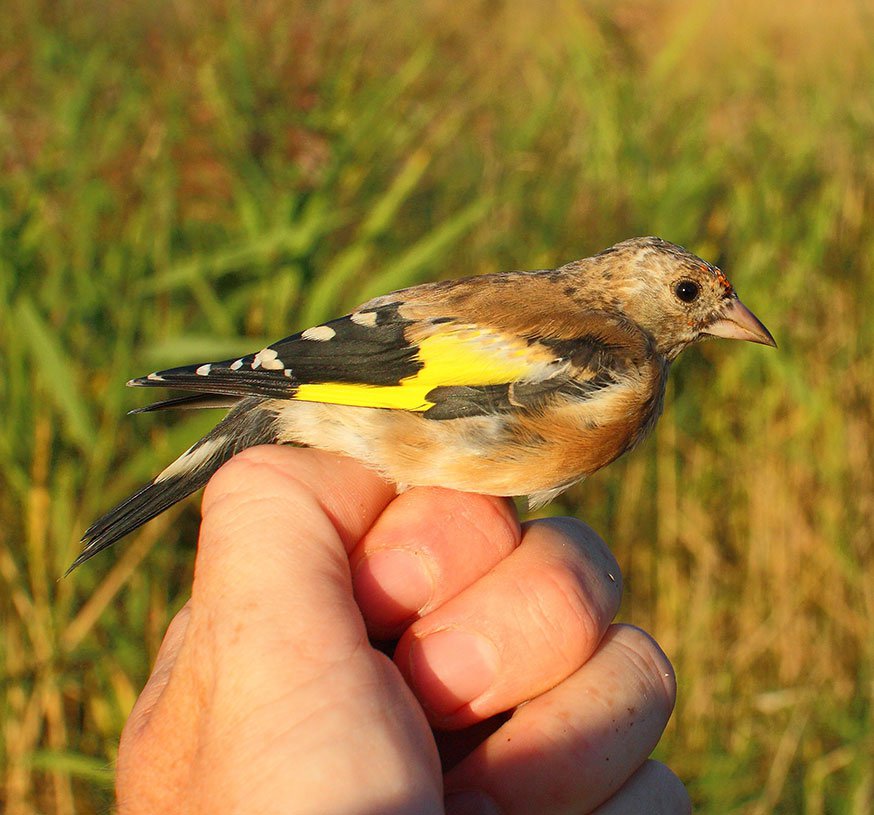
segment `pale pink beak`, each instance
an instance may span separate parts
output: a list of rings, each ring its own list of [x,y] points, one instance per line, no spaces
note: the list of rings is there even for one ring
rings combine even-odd
[[[776,342],[768,330],[754,314],[735,296],[723,311],[721,317],[703,329],[702,333],[719,337],[749,341],[766,345],[777,347]]]

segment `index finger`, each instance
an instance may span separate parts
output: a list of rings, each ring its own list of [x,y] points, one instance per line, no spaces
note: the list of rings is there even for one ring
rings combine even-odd
[[[508,499],[460,492],[442,488],[416,488],[403,493],[390,503],[352,552],[351,560],[355,593],[371,635],[386,639],[398,637],[412,620],[432,611],[482,577],[520,544],[521,528],[512,502]]]

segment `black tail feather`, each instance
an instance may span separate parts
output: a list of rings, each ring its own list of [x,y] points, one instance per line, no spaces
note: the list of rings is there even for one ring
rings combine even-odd
[[[260,398],[247,398],[240,401],[217,426],[150,482],[97,520],[83,535],[83,550],[67,570],[67,574],[90,558],[205,485],[219,467],[237,453],[249,447],[276,442],[275,412]]]
[[[228,409],[232,407],[239,401],[238,397],[208,394],[192,394],[163,400],[128,411],[128,415],[134,415],[168,409],[200,409],[221,408]]]

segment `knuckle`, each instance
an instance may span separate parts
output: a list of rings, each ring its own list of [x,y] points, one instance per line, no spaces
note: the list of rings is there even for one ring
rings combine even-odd
[[[593,603],[576,570],[568,567],[567,562],[538,563],[537,572],[519,579],[517,587],[519,602],[516,607],[520,623],[516,628],[524,633],[529,646],[544,658],[561,663],[561,671],[575,671],[597,646],[609,624],[597,603]]]
[[[571,560],[585,577],[585,581],[590,584],[594,580],[618,590],[617,594],[621,595],[622,577],[619,565],[606,543],[591,527],[576,518],[566,517],[556,517],[532,522],[531,526],[539,525],[553,533],[552,541],[570,562]]]
[[[628,624],[617,624],[614,628],[613,642],[622,649],[623,656],[628,667],[627,680],[636,682],[644,691],[651,692],[661,698],[668,713],[673,709],[677,690],[675,673],[669,660],[655,640],[647,633],[641,629]]]
[[[282,469],[283,455],[284,451],[272,446],[259,446],[246,449],[238,453],[220,467],[207,484],[203,499],[204,510],[213,504],[220,498],[225,498],[252,490],[252,485],[257,480],[257,491],[262,494],[275,490],[281,490],[282,486],[288,482],[289,474]]]
[[[609,623],[598,604],[592,601],[592,597],[580,571],[566,562],[551,564],[543,569],[540,579],[543,612],[549,619],[554,627],[564,632],[566,637],[574,632],[576,638],[587,644],[593,645],[599,641]]]

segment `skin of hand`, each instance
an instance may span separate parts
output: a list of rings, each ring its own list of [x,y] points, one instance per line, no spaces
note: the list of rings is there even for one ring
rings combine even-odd
[[[587,526],[568,518],[519,523],[511,501],[424,487],[395,496],[394,489],[357,463],[315,450],[272,447],[250,448],[222,467],[207,487],[191,599],[170,624],[151,676],[124,729],[118,754],[117,791],[120,815],[212,813],[345,813],[363,815],[522,813],[674,814],[692,811],[686,790],[669,768],[648,759],[671,714],[676,684],[669,661],[649,636],[631,626],[611,624],[622,594],[618,567],[604,544]],[[396,644],[391,658],[373,643]]]

